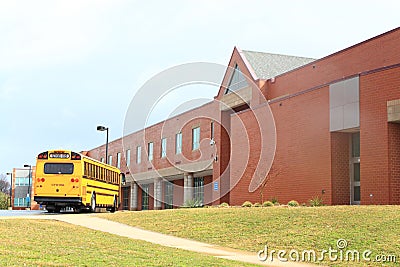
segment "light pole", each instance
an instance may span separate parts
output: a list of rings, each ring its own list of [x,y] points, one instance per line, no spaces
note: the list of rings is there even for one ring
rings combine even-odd
[[[27,203],[27,208],[29,207],[30,209],[30,193],[31,189],[30,191],[31,185],[31,176],[32,166],[27,164],[26,165],[25,163],[24,168],[29,168],[29,172],[28,185]]]
[[[109,132],[109,128],[104,126],[97,126],[97,131],[106,131],[106,148],[105,163],[108,164],[109,164],[108,161],[108,140]]]
[[[10,185],[10,206],[12,210],[12,192],[13,178],[12,172],[10,173],[6,173],[6,175],[10,175],[11,176]]]

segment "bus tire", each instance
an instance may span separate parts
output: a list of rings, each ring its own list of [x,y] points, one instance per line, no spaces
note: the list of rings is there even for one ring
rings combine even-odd
[[[96,208],[96,194],[94,193],[92,193],[90,208],[91,212],[95,212]]]
[[[55,211],[55,207],[51,206],[47,206],[49,207],[46,207],[47,212],[50,213],[54,213]]]
[[[115,195],[114,197],[113,206],[114,207],[110,208],[110,212],[113,213],[117,210],[117,199]]]

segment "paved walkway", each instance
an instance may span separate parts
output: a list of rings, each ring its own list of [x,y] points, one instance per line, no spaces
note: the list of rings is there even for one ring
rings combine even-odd
[[[172,236],[145,230],[138,228],[96,217],[96,216],[85,214],[65,214],[61,215],[24,216],[23,218],[36,219],[51,219],[85,227],[91,229],[134,239],[141,240],[164,246],[182,249],[199,253],[211,255],[215,257],[255,264],[267,266],[307,267],[316,266],[310,264],[287,262],[281,262],[276,259],[272,262],[268,261],[264,262],[260,261],[255,253],[246,252],[238,250],[230,249],[195,241]],[[22,217],[13,217],[17,219]]]

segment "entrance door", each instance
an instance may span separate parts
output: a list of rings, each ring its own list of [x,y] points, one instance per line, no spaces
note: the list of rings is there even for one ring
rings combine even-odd
[[[359,205],[361,201],[360,182],[360,134],[358,133],[354,133],[351,137],[351,149],[350,170],[351,198],[351,204],[355,205]]]
[[[122,187],[122,206],[123,210],[129,210],[129,199],[130,191],[130,187]]]
[[[142,186],[142,210],[148,210],[149,208],[149,185],[147,184],[143,185]]]

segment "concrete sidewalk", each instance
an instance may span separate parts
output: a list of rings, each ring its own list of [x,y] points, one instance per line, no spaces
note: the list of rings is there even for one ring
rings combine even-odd
[[[238,250],[224,248],[204,243],[172,236],[149,231],[119,223],[96,217],[92,215],[82,214],[65,214],[67,215],[55,216],[50,216],[47,218],[85,227],[91,229],[134,239],[141,240],[160,245],[170,247],[182,249],[199,253],[211,255],[215,257],[267,266],[281,266],[294,267],[317,266],[309,264],[288,262],[281,262],[276,259],[272,262],[268,261],[264,262],[260,261],[255,253],[246,252]],[[38,219],[42,219],[48,216],[37,216]]]

